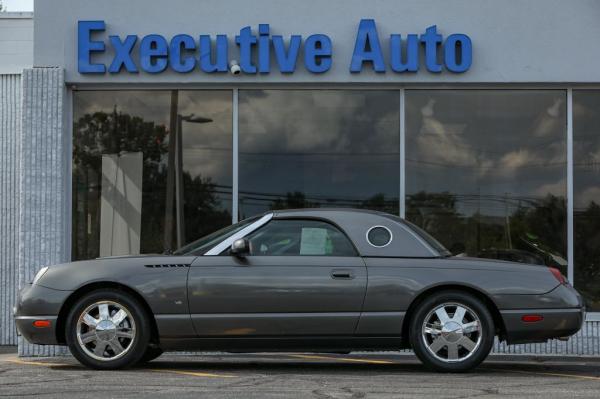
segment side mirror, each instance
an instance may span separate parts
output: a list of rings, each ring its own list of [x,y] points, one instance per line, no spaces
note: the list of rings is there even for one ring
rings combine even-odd
[[[231,253],[233,256],[242,257],[249,255],[250,251],[250,244],[248,240],[244,238],[242,238],[234,241],[231,246]]]

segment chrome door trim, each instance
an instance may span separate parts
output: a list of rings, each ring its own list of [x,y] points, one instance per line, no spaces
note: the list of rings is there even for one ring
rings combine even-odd
[[[204,256],[214,256],[218,255],[231,246],[235,240],[242,238],[256,230],[264,225],[270,221],[273,217],[273,212],[265,215],[255,222],[247,226],[241,230],[234,234],[215,246],[204,254]]]

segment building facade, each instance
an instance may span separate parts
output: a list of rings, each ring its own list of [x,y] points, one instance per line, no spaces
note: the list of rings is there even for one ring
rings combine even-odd
[[[94,2],[59,0],[35,2],[33,64],[19,72],[21,77],[1,89],[16,97],[20,112],[8,126],[3,102],[2,138],[17,143],[3,160],[2,223],[10,234],[1,239],[14,249],[2,263],[3,287],[26,282],[45,264],[102,256],[170,251],[218,228],[271,209],[306,207],[356,207],[385,211],[405,217],[431,233],[456,254],[543,264],[560,268],[586,299],[590,313],[582,331],[572,341],[510,347],[497,343],[495,352],[600,355],[600,95],[599,4],[594,1],[529,0],[507,3],[489,0],[354,1],[350,0],[287,2],[263,0],[253,2],[176,0],[154,7],[142,0]],[[57,348],[40,348],[20,342],[20,354],[61,353]],[[10,309],[11,293],[3,298],[3,310]]]

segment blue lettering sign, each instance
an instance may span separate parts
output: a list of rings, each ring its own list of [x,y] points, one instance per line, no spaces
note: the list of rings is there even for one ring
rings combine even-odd
[[[417,72],[419,65],[419,37],[415,34],[409,34],[407,38],[406,50],[405,54],[406,54],[404,61],[402,55],[402,40],[401,35],[395,34],[391,34],[390,39],[391,67],[392,71],[401,73],[404,72]]]
[[[297,59],[300,48],[302,37],[298,35],[291,35],[290,42],[286,53],[285,45],[283,37],[279,35],[272,36],[272,38],[276,61],[278,62],[280,73],[293,73],[296,67]]]
[[[333,63],[333,43],[331,38],[324,34],[312,34],[305,39],[300,35],[291,35],[287,38],[281,35],[271,35],[272,30],[270,24],[259,24],[255,32],[251,26],[242,27],[232,41],[236,46],[236,54],[230,54],[229,39],[224,33],[213,36],[206,34],[198,35],[198,43],[190,34],[178,34],[169,39],[159,34],[149,34],[140,39],[134,34],[123,36],[110,35],[102,37],[106,29],[105,21],[93,21],[79,21],[78,26],[78,71],[82,74],[117,74],[122,72],[158,74],[168,69],[176,73],[189,73],[198,70],[205,73],[226,73],[231,70],[234,75],[240,72],[248,74],[269,74],[274,69],[283,75],[293,73],[297,68],[299,54],[303,51],[304,67],[309,73],[321,74],[331,70]],[[395,73],[417,73],[422,59],[426,70],[432,73],[441,73],[444,69],[453,73],[464,73],[472,66],[472,42],[468,36],[460,33],[450,34],[445,41],[435,25],[427,27],[423,34],[390,34],[389,47],[383,48],[374,19],[363,19],[359,23],[349,67],[350,72],[359,73],[366,69],[376,73],[385,73],[388,69]],[[109,49],[108,54],[114,54],[110,63],[106,65],[107,45]]]
[[[244,73],[255,74],[257,69],[252,63],[252,48],[257,42],[256,36],[252,35],[251,28],[248,26],[240,30],[240,34],[235,37],[236,44],[238,44],[240,51],[240,67]]]
[[[217,35],[216,40],[216,44],[215,59],[214,64],[211,60],[212,49],[211,42],[211,37],[208,35],[200,35],[200,62],[201,70],[207,73],[218,72],[227,72],[228,57],[228,41],[226,35]]]
[[[144,37],[141,42],[140,49],[140,54],[141,68],[148,73],[158,73],[162,72],[167,68],[168,62],[168,45],[166,40],[162,35],[152,34]]]
[[[96,52],[101,53],[105,51],[105,45],[103,41],[92,41],[91,36],[93,31],[102,32],[105,30],[105,21],[79,21],[78,26],[78,71],[81,73],[105,73],[106,68],[104,64],[91,64],[91,53]]]
[[[322,73],[327,71],[330,69],[332,62],[331,55],[332,57],[332,45],[331,40],[327,35],[321,34],[316,34],[308,37],[305,43],[305,54],[304,56],[305,66],[307,70],[313,73]]]
[[[138,70],[131,57],[131,53],[138,38],[137,35],[128,35],[123,42],[118,36],[114,36],[110,35],[110,41],[115,52],[115,56],[111,64],[108,69],[109,73],[119,73],[123,65],[127,71],[131,73],[137,73]]]
[[[356,73],[362,70],[363,63],[370,62],[373,64],[373,70],[377,72],[385,72],[385,64],[374,19],[364,19],[360,21],[350,68],[350,71]]]
[[[448,70],[457,73],[461,73],[465,72],[470,68],[472,61],[472,46],[470,38],[463,34],[453,34],[449,36],[444,44],[445,64]],[[461,59],[459,63],[457,60],[457,55],[460,55]]]
[[[192,71],[196,65],[196,61],[193,55],[185,54],[195,50],[195,42],[193,37],[184,34],[180,34],[173,37],[170,42],[169,59],[169,64],[174,71],[181,73],[187,73]]]

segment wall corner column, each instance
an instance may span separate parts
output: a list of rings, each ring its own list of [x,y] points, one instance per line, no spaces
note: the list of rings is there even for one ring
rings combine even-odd
[[[23,70],[22,81],[22,92],[21,137],[19,150],[21,170],[19,186],[19,231],[18,274],[19,288],[31,281],[39,269],[44,266],[70,261],[69,246],[70,238],[68,224],[69,218],[69,164],[70,156],[67,137],[70,131],[66,125],[65,114],[68,110],[63,68],[32,68]],[[67,353],[66,347],[31,345],[19,336],[18,343],[19,356],[53,356]]]

